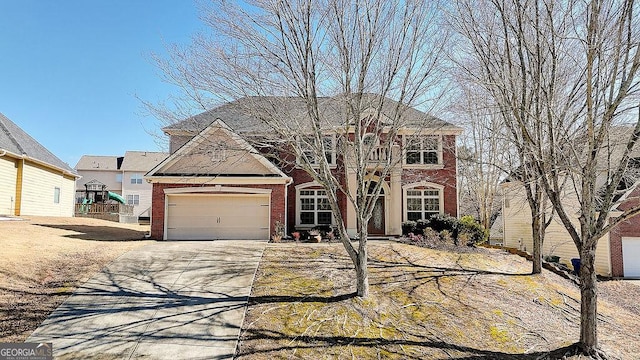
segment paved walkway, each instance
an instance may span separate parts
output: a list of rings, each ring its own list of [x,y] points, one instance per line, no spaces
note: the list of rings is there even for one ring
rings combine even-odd
[[[207,242],[159,242],[126,253],[81,287],[45,320],[26,341],[31,342],[53,342],[55,358],[68,359],[229,359],[234,355],[254,275],[266,243],[255,241],[211,241]]]

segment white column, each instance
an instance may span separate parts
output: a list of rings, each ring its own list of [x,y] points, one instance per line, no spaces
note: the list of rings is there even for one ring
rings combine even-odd
[[[357,225],[355,208],[350,200],[347,199],[346,211],[347,232],[351,238],[355,237],[358,233],[356,225]],[[357,191],[357,180],[355,171],[348,165],[346,168],[347,188],[350,194],[355,198]]]
[[[401,176],[402,170],[398,164],[391,172],[390,193],[390,203],[389,220],[388,235],[402,235],[402,229],[401,225],[402,221],[402,187]]]

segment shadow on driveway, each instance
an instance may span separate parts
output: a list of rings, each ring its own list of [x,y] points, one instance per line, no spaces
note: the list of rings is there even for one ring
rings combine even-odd
[[[255,272],[266,243],[254,241],[212,241],[208,242],[160,242],[134,250],[122,256],[82,286],[45,320],[26,341],[33,342],[53,342],[55,357],[62,359],[85,359],[99,355],[103,358],[204,359],[233,358]]]

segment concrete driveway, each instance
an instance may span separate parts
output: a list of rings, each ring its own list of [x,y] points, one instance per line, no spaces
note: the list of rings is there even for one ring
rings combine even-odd
[[[45,320],[26,341],[31,342],[53,342],[54,356],[61,359],[221,359],[233,358],[255,272],[267,241],[208,241],[204,242],[159,242],[126,253],[82,286]]]

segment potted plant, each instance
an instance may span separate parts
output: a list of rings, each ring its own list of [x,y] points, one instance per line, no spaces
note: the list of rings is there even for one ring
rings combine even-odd
[[[310,241],[313,242],[317,243],[321,242],[322,238],[322,237],[319,230],[314,229],[309,232],[310,237]]]
[[[557,263],[559,263],[560,257],[561,256],[553,255],[556,249],[561,246],[569,242],[567,241],[562,241],[560,242],[552,243],[549,249],[550,250],[548,255],[544,256],[543,259],[548,262]]]
[[[291,233],[292,236],[297,243],[300,239],[300,237],[301,235],[299,231],[295,231]]]
[[[331,242],[335,240],[335,236],[334,229],[331,229],[331,231],[327,232],[327,238],[329,242]]]
[[[275,221],[275,227],[274,232],[272,236],[272,241],[276,243],[282,242],[281,241],[285,234],[285,228],[283,223],[279,221]]]

